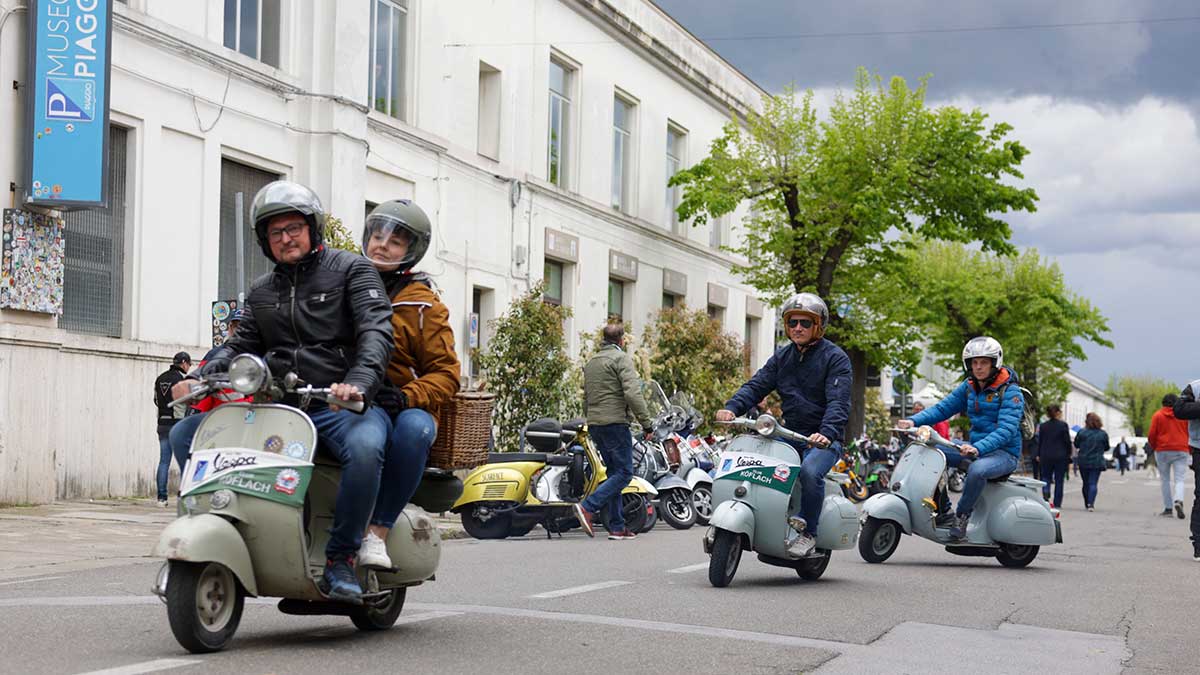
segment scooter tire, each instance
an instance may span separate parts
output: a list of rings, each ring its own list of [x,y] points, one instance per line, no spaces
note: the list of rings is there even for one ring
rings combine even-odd
[[[870,496],[870,492],[868,488],[862,481],[861,477],[855,476],[846,488],[846,495],[849,500],[856,502],[862,502]]]
[[[951,492],[960,493],[963,491],[965,478],[962,472],[956,470],[952,470],[947,479],[947,487]]]
[[[467,534],[474,538],[483,540],[490,539],[503,539],[507,537],[511,528],[511,514],[505,513],[497,514],[485,520],[475,514],[476,506],[469,506],[462,510],[460,514],[462,525]]]
[[[368,632],[386,630],[392,627],[398,619],[403,609],[406,597],[407,588],[396,588],[391,591],[387,600],[380,603],[355,608],[350,615],[351,622],[360,630]]]
[[[622,513],[624,517],[626,529],[636,534],[645,531],[649,517],[648,510],[649,502],[644,495],[636,493],[622,493]],[[603,508],[601,512],[602,522],[605,528],[609,533],[613,533],[613,529],[609,521],[608,508]]]
[[[711,488],[703,484],[699,484],[692,490],[692,496],[693,506],[696,512],[696,523],[703,526],[708,525],[713,511],[712,495]]]
[[[894,553],[900,541],[901,527],[894,521],[868,517],[862,528],[858,543],[859,552],[864,561],[875,564],[884,562]]]
[[[245,591],[231,570],[217,562],[197,563],[173,560],[169,564],[166,602],[170,627],[179,644],[192,653],[211,653],[223,649],[237,630],[244,609]]]
[[[658,522],[658,516],[657,507],[652,503],[647,504],[647,517],[642,528],[636,532],[640,534],[651,531]]]
[[[680,488],[671,490],[660,497],[660,518],[674,529],[685,530],[691,528],[696,521],[696,514],[691,493]]]
[[[798,575],[805,580],[812,581],[819,579],[827,568],[832,554],[830,550],[824,550],[823,555],[819,558],[804,559],[796,568]]]
[[[712,546],[708,575],[711,586],[719,588],[728,587],[735,575],[742,555],[742,544],[740,534],[717,528]]]
[[[1018,569],[1023,568],[1031,564],[1038,554],[1040,547],[1035,545],[1021,545],[1001,544],[1000,548],[996,555],[996,559],[1005,567]]]

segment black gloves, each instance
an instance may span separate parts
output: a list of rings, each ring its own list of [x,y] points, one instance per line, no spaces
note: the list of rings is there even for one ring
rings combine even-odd
[[[389,383],[380,388],[374,398],[374,402],[384,410],[391,417],[393,417],[409,407],[406,394],[402,390]]]

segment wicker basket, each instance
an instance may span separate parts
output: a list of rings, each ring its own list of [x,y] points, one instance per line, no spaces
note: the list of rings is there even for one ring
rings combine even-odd
[[[442,469],[470,469],[485,463],[489,452],[488,448],[491,432],[491,415],[495,397],[492,392],[458,392],[450,401],[441,407],[438,416],[438,428],[437,437],[430,451],[428,465]]]

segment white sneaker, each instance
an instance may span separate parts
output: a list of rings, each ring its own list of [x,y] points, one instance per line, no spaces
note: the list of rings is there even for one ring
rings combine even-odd
[[[815,540],[810,534],[801,532],[790,538],[787,544],[787,551],[790,556],[797,558],[802,558],[811,554],[815,547]]]
[[[385,541],[373,532],[368,532],[362,541],[357,557],[358,566],[380,569],[392,569],[393,565],[387,553]]]
[[[161,508],[165,508],[169,505],[167,500],[158,500],[157,503],[157,507]]]

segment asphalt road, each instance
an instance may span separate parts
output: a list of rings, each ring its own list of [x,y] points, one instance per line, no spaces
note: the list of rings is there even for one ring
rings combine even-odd
[[[1197,672],[1200,650],[1196,634],[1200,564],[1191,560],[1186,521],[1157,517],[1159,489],[1142,475],[1105,473],[1095,513],[1083,512],[1074,479],[1062,514],[1065,544],[1044,548],[1030,569],[1010,570],[989,559],[952,557],[934,544],[905,537],[893,558],[883,565],[866,565],[854,550],[837,552],[823,578],[811,583],[746,556],[730,588],[710,587],[700,541],[703,530],[674,531],[663,526],[633,541],[590,540],[578,533],[548,541],[540,528],[518,541],[446,541],[437,580],[410,590],[400,625],[385,633],[361,634],[345,618],[283,616],[269,599],[249,601],[237,636],[224,652],[200,657],[186,653],[172,638],[161,601],[148,593],[159,563],[144,558],[149,522],[105,522],[102,553],[84,565],[50,560],[16,565],[25,536],[14,536],[13,522],[1,516],[0,540],[0,638],[0,673],[288,673],[367,672],[608,673],[612,672],[1027,673]],[[59,546],[100,546],[74,540],[98,525],[85,519],[55,532]]]

